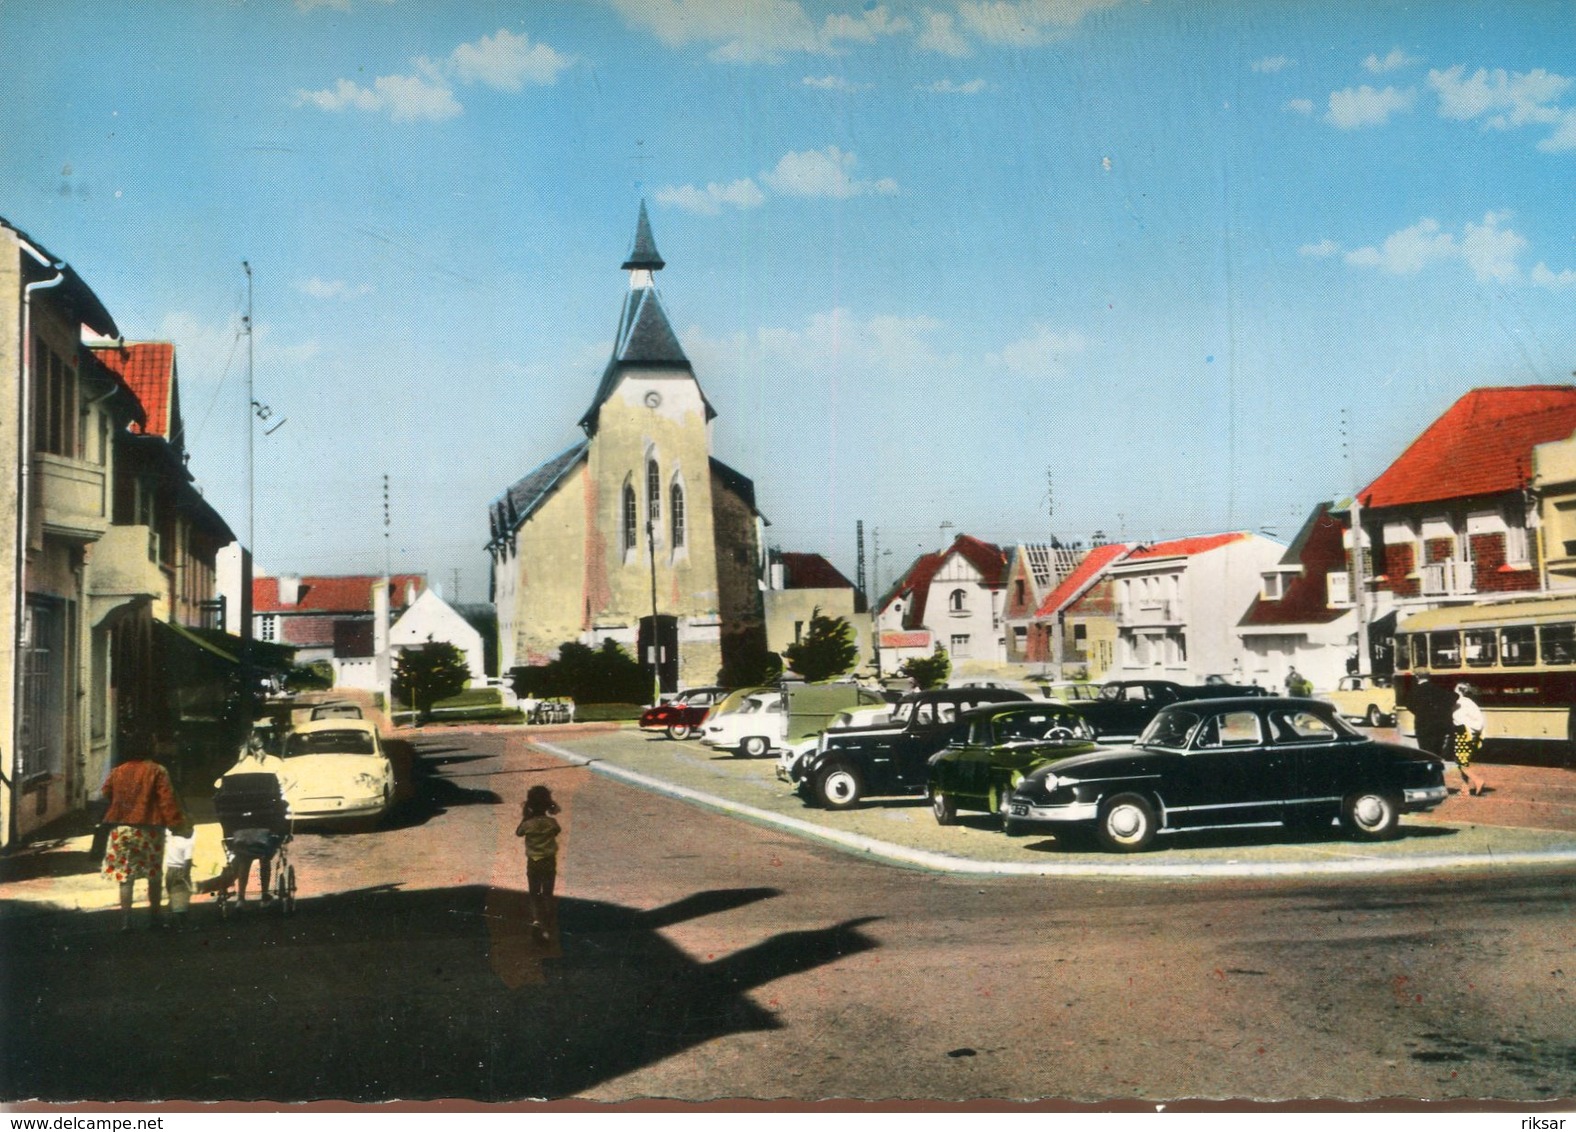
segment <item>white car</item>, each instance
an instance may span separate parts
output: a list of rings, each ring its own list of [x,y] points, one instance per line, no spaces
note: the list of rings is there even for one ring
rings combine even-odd
[[[375,726],[362,719],[334,718],[303,723],[286,737],[282,754],[285,765],[281,778],[287,804],[295,821],[380,818],[391,808],[395,794],[394,768],[385,753]]]
[[[774,691],[747,696],[737,710],[706,719],[702,743],[715,748],[733,750],[747,757],[760,757],[781,744],[785,734],[786,722],[782,695]]]

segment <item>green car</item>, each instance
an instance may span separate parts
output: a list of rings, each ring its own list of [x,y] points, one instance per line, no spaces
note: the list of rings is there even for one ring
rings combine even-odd
[[[1027,774],[1049,763],[1095,749],[1094,733],[1076,706],[1051,702],[1020,702],[991,705],[969,711],[959,719],[967,731],[931,759],[928,792],[934,815],[939,825],[954,825],[959,810],[1001,813],[1003,802]],[[1013,823],[1004,816],[1004,828],[1011,834]]]

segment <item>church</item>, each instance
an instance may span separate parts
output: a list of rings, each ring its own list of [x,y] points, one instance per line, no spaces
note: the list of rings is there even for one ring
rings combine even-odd
[[[653,280],[663,267],[642,202],[632,249],[622,267],[630,277],[612,353],[580,424],[586,438],[537,467],[504,491],[489,507],[492,598],[498,615],[500,671],[549,663],[566,641],[599,647],[609,638],[655,669],[663,692],[717,682],[722,672],[764,652],[762,517],[756,509],[753,482],[710,455],[712,423],[716,417],[661,303]]]

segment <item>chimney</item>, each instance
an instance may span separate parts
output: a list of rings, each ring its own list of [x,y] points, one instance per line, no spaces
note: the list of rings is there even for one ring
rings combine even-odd
[[[301,575],[286,574],[278,576],[278,599],[281,606],[295,606],[299,601],[301,585]]]

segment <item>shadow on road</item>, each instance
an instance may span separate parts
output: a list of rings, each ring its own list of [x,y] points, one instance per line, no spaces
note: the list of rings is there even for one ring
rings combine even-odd
[[[775,889],[708,890],[651,912],[570,897],[561,901],[558,939],[532,949],[522,893],[479,886],[409,892],[380,887],[302,901],[293,917],[258,911],[224,920],[201,913],[199,930],[119,932],[116,911],[27,914],[0,902],[6,961],[0,971],[0,1006],[8,1020],[0,1088],[4,1100],[344,1100],[358,1102],[460,1098],[491,1102],[572,1097],[723,1035],[777,1028],[781,1021],[749,996],[758,987],[874,948],[859,919],[771,935],[709,962],[686,953],[662,934],[661,928],[771,898]]]
[[[449,809],[471,805],[498,805],[502,803],[501,796],[492,790],[466,788],[441,773],[444,767],[487,757],[463,753],[463,748],[402,740],[388,740],[385,745],[395,769],[396,781],[399,785],[396,806],[384,823],[384,828],[401,829],[419,826]]]
[[[1330,843],[1343,843],[1357,846],[1363,843],[1349,837],[1341,828],[1333,823],[1329,826],[1186,830],[1158,837],[1149,851],[1137,856],[1150,857],[1167,849],[1196,849],[1233,848]],[[1072,832],[1059,840],[1054,835],[1039,841],[1025,840],[1023,847],[1033,851],[1052,853],[1100,853],[1091,829],[1082,839]],[[1446,826],[1410,824],[1403,822],[1396,840],[1414,840],[1423,841],[1457,836],[1459,832]],[[1045,836],[1042,831],[1033,831],[1026,837]]]

